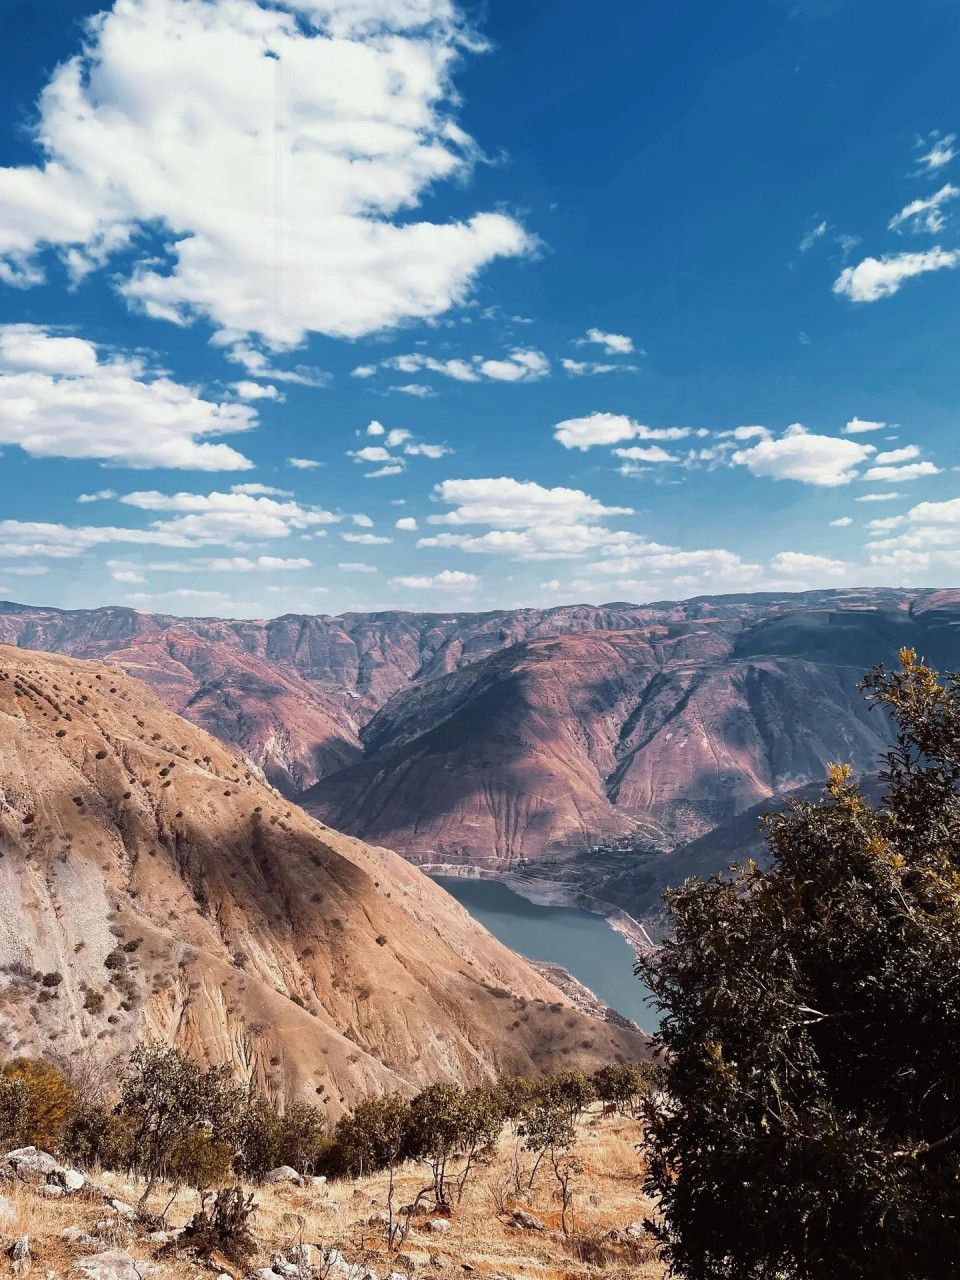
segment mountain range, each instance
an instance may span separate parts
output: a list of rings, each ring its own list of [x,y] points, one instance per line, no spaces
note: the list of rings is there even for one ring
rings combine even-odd
[[[286,615],[269,621],[184,618],[120,608],[67,611],[0,603],[0,642],[104,661],[142,679],[166,705],[244,754],[280,790],[330,826],[399,852],[415,863],[503,874],[534,865],[577,864],[599,849],[618,854],[613,900],[640,912],[634,870],[647,859],[664,857],[682,879],[685,848],[759,806],[823,779],[826,762],[840,758],[868,776],[887,740],[887,727],[858,694],[857,683],[872,662],[891,661],[905,644],[942,669],[960,667],[960,591],[867,588],[785,594],[724,595],[638,606],[626,603],[459,614]]]

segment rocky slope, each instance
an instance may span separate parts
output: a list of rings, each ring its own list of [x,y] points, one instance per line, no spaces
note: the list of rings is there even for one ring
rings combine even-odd
[[[0,1049],[7,1053],[113,1054],[146,1034],[174,1041],[211,1060],[233,1060],[266,1090],[322,1098],[333,1111],[371,1089],[404,1088],[444,1077],[473,1080],[501,1071],[527,1071],[643,1052],[643,1038],[628,1028],[586,1017],[521,959],[492,939],[450,897],[399,857],[324,828],[263,783],[244,759],[162,706],[139,681],[95,663],[0,646]]]
[[[249,755],[287,795],[304,795],[313,812],[340,828],[395,848],[420,863],[465,863],[503,872],[525,859],[568,857],[622,837],[638,851],[668,851],[698,838],[751,806],[822,777],[825,762],[840,757],[869,772],[886,735],[879,717],[868,715],[855,686],[866,667],[910,643],[938,667],[960,667],[960,592],[868,589],[782,595],[718,596],[643,606],[615,604],[460,615],[386,613],[337,617],[289,615],[270,621],[183,619],[119,609],[64,612],[0,604],[0,640],[105,660],[144,678],[167,704]]]

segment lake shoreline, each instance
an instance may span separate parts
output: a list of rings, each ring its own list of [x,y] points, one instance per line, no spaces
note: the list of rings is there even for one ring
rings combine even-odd
[[[650,955],[658,949],[642,924],[621,908],[558,881],[524,875],[513,872],[501,872],[451,863],[424,863],[417,863],[418,868],[432,878],[441,877],[456,879],[493,881],[504,884],[520,896],[537,905],[579,908],[604,918],[613,929],[624,937],[633,948],[638,958]]]

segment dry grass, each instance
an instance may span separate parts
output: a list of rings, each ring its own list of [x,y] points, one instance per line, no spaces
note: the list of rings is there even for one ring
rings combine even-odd
[[[332,1183],[320,1190],[284,1186],[257,1188],[255,1230],[259,1243],[256,1265],[268,1265],[273,1255],[302,1242],[340,1249],[350,1261],[365,1262],[382,1276],[392,1269],[415,1275],[463,1275],[462,1263],[468,1263],[479,1277],[515,1277],[519,1280],[654,1280],[664,1274],[646,1240],[632,1245],[611,1242],[608,1235],[647,1215],[652,1208],[642,1192],[642,1157],[637,1148],[641,1127],[629,1118],[588,1116],[581,1124],[576,1154],[583,1168],[572,1205],[572,1231],[566,1238],[560,1231],[560,1206],[551,1170],[541,1167],[532,1192],[516,1197],[512,1173],[517,1140],[505,1129],[496,1157],[476,1173],[442,1238],[425,1233],[419,1215],[398,1259],[387,1259],[383,1226],[370,1221],[386,1208],[387,1180],[385,1174]],[[59,1239],[62,1230],[74,1226],[92,1234],[107,1215],[103,1204],[80,1196],[64,1201],[44,1200],[35,1189],[6,1183],[0,1190],[16,1204],[17,1221],[3,1236],[30,1235],[35,1275],[67,1276],[80,1249]],[[136,1258],[158,1259],[160,1249],[124,1223],[117,1228],[109,1247],[128,1248]],[[195,1260],[182,1256],[159,1256],[158,1279],[193,1280],[204,1272]],[[411,1166],[396,1178],[394,1205],[408,1204],[429,1180],[422,1169]],[[185,1191],[176,1198],[167,1218],[171,1226],[183,1225],[197,1208],[197,1194]],[[548,1225],[545,1233],[514,1228],[508,1215],[515,1208],[525,1208]],[[97,1180],[129,1203],[138,1197],[137,1187],[106,1173]],[[160,1213],[170,1192],[152,1197],[149,1208]],[[530,1157],[521,1152],[521,1160],[529,1167]]]

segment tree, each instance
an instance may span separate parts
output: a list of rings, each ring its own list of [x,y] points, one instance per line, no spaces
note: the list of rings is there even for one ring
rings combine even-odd
[[[601,1102],[613,1106],[621,1114],[636,1114],[641,1103],[649,1094],[652,1088],[655,1070],[651,1062],[629,1064],[609,1063],[597,1069],[590,1078],[596,1096]]]
[[[0,1074],[0,1143],[7,1147],[21,1144],[25,1139],[29,1116],[29,1097],[25,1082],[20,1078],[8,1078]]]
[[[457,1205],[462,1201],[469,1179],[479,1158],[490,1152],[495,1147],[503,1125],[503,1114],[495,1090],[480,1086],[469,1091],[463,1097],[463,1116],[460,1152],[463,1157],[463,1165],[455,1180]]]
[[[133,1159],[148,1180],[140,1204],[145,1203],[157,1180],[165,1174],[175,1148],[195,1128],[209,1125],[228,1131],[239,1103],[239,1092],[229,1085],[229,1067],[222,1065],[204,1070],[176,1048],[157,1045],[137,1047],[132,1056],[121,1094],[121,1109],[130,1116],[133,1126]]]
[[[547,1077],[540,1088],[540,1095],[547,1104],[556,1105],[566,1110],[572,1124],[576,1124],[596,1096],[594,1088],[590,1080],[581,1070],[564,1070]]]
[[[524,1140],[524,1149],[534,1154],[535,1159],[527,1180],[527,1191],[532,1190],[540,1165],[546,1155],[555,1168],[561,1152],[568,1152],[576,1143],[575,1124],[565,1103],[556,1099],[543,1099],[533,1104],[525,1114],[519,1130]]]
[[[411,1149],[412,1121],[410,1106],[398,1093],[381,1097],[373,1097],[360,1102],[353,1111],[340,1120],[335,1129],[334,1140],[343,1149],[344,1158],[352,1172],[362,1175],[364,1171],[388,1170],[387,1220],[387,1243],[392,1249],[397,1233],[394,1220],[394,1184],[396,1167],[406,1159]]]
[[[58,1070],[48,1063],[36,1059],[15,1058],[5,1065],[2,1072],[4,1080],[10,1082],[21,1082],[26,1097],[26,1115],[22,1118],[20,1140],[45,1149],[56,1149],[77,1107],[77,1095]]]
[[[447,1169],[450,1159],[462,1148],[466,1133],[466,1122],[463,1093],[457,1086],[439,1083],[425,1089],[413,1099],[410,1105],[412,1141],[411,1154],[422,1158],[430,1168],[433,1178],[433,1191],[437,1205],[447,1204]]]
[[[664,1094],[647,1104],[650,1154],[648,1191],[659,1197],[662,1219],[654,1228],[676,1273],[694,1280],[837,1280],[895,1276],[900,1280],[943,1280],[955,1274],[960,1247],[960,854],[960,675],[942,681],[905,649],[897,672],[876,668],[863,685],[871,701],[888,711],[896,725],[896,745],[884,759],[885,799],[874,805],[851,780],[849,768],[833,766],[824,803],[796,803],[766,821],[771,869],[746,864],[729,879],[691,880],[668,894],[675,938],[637,967],[665,1010],[660,1039],[664,1054]]]

